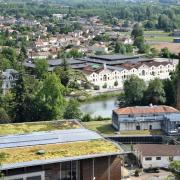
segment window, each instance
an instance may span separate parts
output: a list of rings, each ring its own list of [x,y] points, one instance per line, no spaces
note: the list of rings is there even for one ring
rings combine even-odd
[[[156,160],[161,160],[161,157],[156,157]]]
[[[145,160],[147,161],[151,161],[153,159],[150,157],[146,157]]]
[[[142,76],[145,76],[145,70],[142,70]]]
[[[16,175],[4,177],[3,180],[45,180],[45,175],[44,171],[40,172],[28,173],[26,174]]]

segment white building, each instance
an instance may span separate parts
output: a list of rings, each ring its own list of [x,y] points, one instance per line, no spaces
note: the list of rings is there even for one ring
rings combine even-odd
[[[117,88],[123,88],[124,81],[130,78],[132,75],[137,76],[142,79],[147,83],[151,80],[156,79],[154,78],[165,79],[171,78],[170,77],[169,73],[175,70],[176,66],[176,63],[171,62],[167,61],[160,62],[154,61],[150,61],[148,62],[141,62],[135,63],[127,62],[120,65],[112,66],[103,66],[107,68],[102,68],[102,65],[98,65],[97,64],[98,68],[93,68],[89,66],[84,68],[83,71],[90,83],[97,85],[101,88],[110,88],[108,89]],[[106,84],[106,86],[103,85]]]
[[[16,76],[18,76],[18,72],[16,70],[12,69],[7,69],[3,72],[2,72],[1,78],[2,76],[2,90],[4,95],[8,90],[12,88],[15,83],[15,81],[16,81],[18,77]]]
[[[90,66],[90,65],[83,69],[83,72],[86,76],[87,80],[93,84],[93,85],[97,86],[101,89],[106,89],[106,88],[110,89],[117,88],[122,88],[123,84],[121,83],[123,82],[121,78],[121,68],[108,66],[104,65],[105,66],[98,65],[94,65]]]
[[[177,133],[178,133],[178,129],[180,128],[180,111],[172,107],[163,105],[156,106],[150,105],[152,106],[138,106],[121,108],[113,110],[112,119],[112,125],[119,131],[125,131],[146,130],[161,130],[168,134]]]
[[[179,161],[180,159],[180,145],[175,145],[157,144],[136,144],[138,145],[134,145],[133,149],[136,156],[144,169],[153,168],[160,168],[165,167],[163,168],[168,168],[168,167],[172,161],[177,160]]]

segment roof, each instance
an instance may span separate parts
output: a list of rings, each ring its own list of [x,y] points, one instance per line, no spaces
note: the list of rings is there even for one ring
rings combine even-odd
[[[45,145],[29,146],[21,148],[20,147],[16,148],[8,148],[0,150],[0,153],[4,153],[8,157],[2,161],[2,165],[1,169],[7,169],[37,165],[49,164],[50,163],[60,162],[73,160],[84,159],[88,158],[105,156],[110,155],[116,155],[121,153],[119,148],[113,143],[109,141],[102,139],[97,139],[99,140],[94,140],[78,142],[66,143],[51,144]],[[39,155],[36,153],[40,150],[44,150],[45,154]]]
[[[81,125],[78,121],[74,120],[57,120],[55,121],[49,121],[33,122],[19,123],[5,124],[1,124],[0,127],[0,136],[10,135],[15,134],[26,134],[34,132],[50,131],[57,130],[61,130],[74,129],[83,127]]]
[[[101,139],[102,137],[98,134],[90,130],[83,128],[77,128],[79,129],[60,130],[56,131],[42,132],[37,132],[29,134],[23,135],[12,135],[0,137],[0,149],[5,148],[22,147],[26,146],[43,145],[47,144],[64,143],[81,141],[85,141],[97,139]]]
[[[178,110],[172,107],[163,105],[159,105],[161,106],[139,106],[129,107],[121,108],[113,110],[116,114],[123,115],[144,114],[150,114],[165,113],[174,113],[179,112]]]
[[[180,156],[180,145],[175,145],[159,144],[136,144],[138,145],[134,145],[134,148],[138,150],[139,151],[141,151],[141,154],[144,156]]]
[[[0,153],[5,153],[5,159],[2,160],[2,166],[0,169],[8,169],[40,165],[60,162],[81,159],[97,157],[120,154],[121,150],[116,144],[110,141],[106,140],[100,135],[93,131],[86,129],[77,122],[79,121],[71,120],[66,120],[62,121],[45,122],[14,124],[4,125],[0,125],[0,131],[4,130],[3,134],[0,138]],[[39,151],[44,152],[43,154],[38,154]],[[9,133],[10,131],[10,135],[4,135]],[[23,133],[30,133],[28,134],[21,134]],[[14,134],[16,133],[22,133],[20,134]]]

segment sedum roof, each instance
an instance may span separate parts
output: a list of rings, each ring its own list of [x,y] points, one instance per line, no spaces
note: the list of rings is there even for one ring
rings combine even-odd
[[[50,131],[57,130],[74,129],[80,128],[82,126],[77,122],[79,121],[71,120],[59,120],[55,121],[49,121],[33,122],[21,123],[5,124],[1,124],[0,127],[0,136],[8,135],[13,134],[28,134],[33,132]]]
[[[3,166],[9,164],[14,164],[26,162],[31,162],[39,160],[39,161],[46,160],[58,159],[72,157],[76,157],[88,155],[99,155],[115,153],[120,153],[120,150],[117,145],[116,145],[110,141],[108,141],[104,139],[99,139],[95,140],[83,141],[67,143],[49,144],[45,145],[29,146],[24,147],[8,148],[0,149],[0,153],[4,153],[5,154],[5,158],[2,162]],[[36,153],[40,150],[42,150],[46,153],[40,155]]]

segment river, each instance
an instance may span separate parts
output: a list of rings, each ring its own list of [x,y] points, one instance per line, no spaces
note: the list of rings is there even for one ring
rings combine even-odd
[[[111,118],[112,114],[112,110],[118,108],[116,101],[118,99],[115,97],[112,98],[110,98],[103,100],[96,101],[92,102],[89,102],[81,104],[80,109],[84,114],[88,114],[87,113],[91,115],[92,118],[100,116],[104,118]]]

